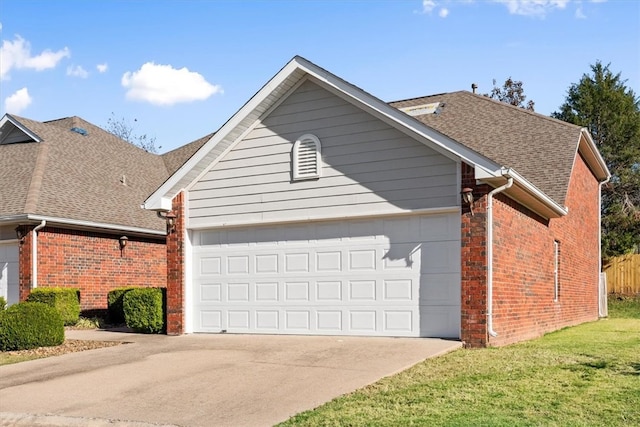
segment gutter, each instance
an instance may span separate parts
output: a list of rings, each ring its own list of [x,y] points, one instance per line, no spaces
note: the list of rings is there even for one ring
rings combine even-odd
[[[499,334],[493,330],[493,209],[493,196],[509,188],[513,185],[513,179],[510,175],[511,171],[512,170],[508,169],[503,173],[503,177],[507,178],[507,183],[492,190],[487,196],[487,281],[487,322],[488,332],[491,337],[495,337]]]
[[[166,232],[163,230],[158,230],[120,225],[116,224],[100,223],[91,221],[68,219],[41,215],[21,214],[20,215],[0,216],[0,223],[19,224],[25,224],[26,221],[34,221],[38,222],[45,221],[51,226],[61,225],[66,226],[71,226],[68,228],[78,229],[105,230],[108,232],[124,232],[144,236],[148,235],[165,236]]]
[[[31,288],[33,289],[37,288],[38,280],[37,272],[38,270],[37,265],[38,267],[37,250],[37,231],[38,231],[46,226],[46,220],[41,220],[43,221],[32,230],[32,243],[31,247],[32,251],[32,278],[31,283],[32,281]]]

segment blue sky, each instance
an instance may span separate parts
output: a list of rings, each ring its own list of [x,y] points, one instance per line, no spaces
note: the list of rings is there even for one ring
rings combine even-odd
[[[216,130],[294,56],[298,54],[383,100],[391,101],[445,92],[470,89],[472,81],[478,84],[480,93],[490,92],[494,77],[501,84],[508,76],[522,81],[527,98],[535,101],[536,112],[548,115],[560,107],[571,84],[577,82],[597,60],[611,64],[611,71],[619,72],[636,94],[640,93],[640,0],[499,0],[295,1],[142,0],[138,1],[0,0],[0,115],[11,113],[41,121],[76,115],[105,128],[110,117],[127,120],[137,134],[154,137],[164,153]]]

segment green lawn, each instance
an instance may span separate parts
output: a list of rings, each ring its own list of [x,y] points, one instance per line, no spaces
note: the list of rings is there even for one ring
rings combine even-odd
[[[609,311],[610,318],[551,333],[539,339],[500,348],[461,350],[421,363],[410,369],[346,396],[334,400],[314,410],[299,414],[281,425],[390,426],[425,425],[430,426],[640,426],[640,298],[621,300],[611,299]]]

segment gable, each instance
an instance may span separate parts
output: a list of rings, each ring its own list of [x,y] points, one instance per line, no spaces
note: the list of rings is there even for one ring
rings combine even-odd
[[[230,224],[338,217],[368,214],[396,213],[424,209],[449,208],[458,206],[457,163],[307,79],[282,102],[257,124],[226,154],[208,171],[188,189],[189,226],[193,228]],[[313,134],[321,141],[322,173],[319,179],[295,181],[292,175],[292,151],[295,140],[306,134]]]

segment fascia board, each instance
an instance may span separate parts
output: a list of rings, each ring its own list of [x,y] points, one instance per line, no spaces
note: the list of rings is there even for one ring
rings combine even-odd
[[[0,131],[4,127],[6,123],[11,123],[19,129],[24,133],[37,142],[41,142],[43,140],[39,136],[20,123],[19,121],[9,114],[5,114],[0,121]]]
[[[27,215],[22,217],[26,220],[31,221],[39,221],[46,220],[48,225],[62,225],[85,229],[98,229],[133,233],[143,235],[147,235],[166,236],[166,231],[127,226],[115,224],[103,223],[54,217],[38,215]]]
[[[610,172],[603,157],[601,155],[597,147],[590,134],[586,128],[582,128],[579,136],[578,151],[584,156],[593,172],[600,181],[607,181],[611,176]]]
[[[513,169],[509,168],[502,168],[501,175],[506,183],[506,177],[513,177],[514,185],[521,189],[532,197],[541,206],[527,206],[538,213],[548,212],[543,214],[543,216],[549,218],[553,216],[560,217],[568,214],[568,208],[558,204],[550,198],[543,192]],[[495,179],[483,178],[488,184],[495,186]],[[512,196],[513,191],[505,190],[505,194]],[[513,197],[516,201],[521,202],[517,197]],[[501,186],[504,182],[500,182]]]

